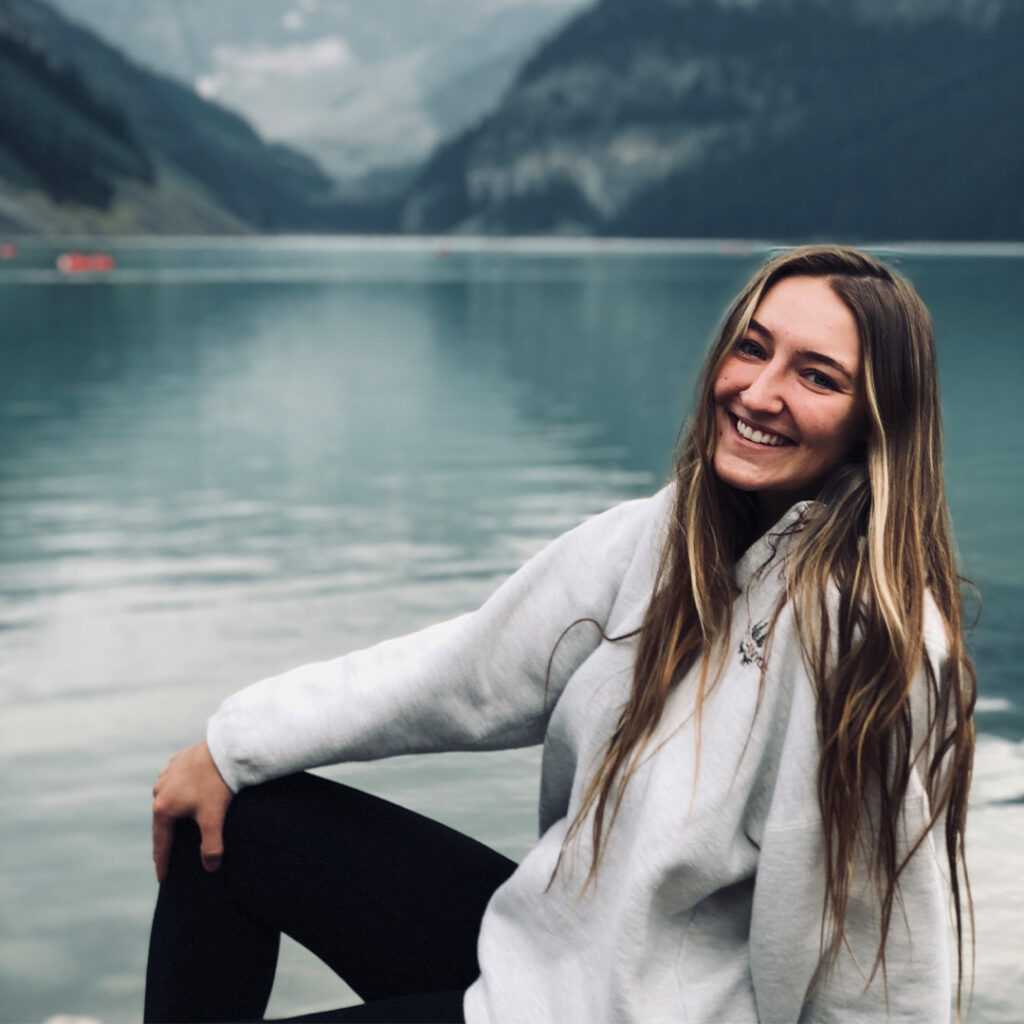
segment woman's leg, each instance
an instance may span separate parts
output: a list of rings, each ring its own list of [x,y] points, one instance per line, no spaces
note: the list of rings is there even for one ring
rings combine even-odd
[[[512,861],[454,830],[390,803],[316,776],[298,775],[241,791],[231,804],[225,824],[225,853],[221,868],[211,875],[202,870],[198,854],[198,833],[191,821],[178,824],[168,879],[161,888],[151,938],[145,1017],[149,1021],[258,1019],[264,1011],[272,983],[280,931],[286,932],[321,958],[366,1001],[467,987],[477,976],[476,941],[483,911],[492,893],[516,868]]]

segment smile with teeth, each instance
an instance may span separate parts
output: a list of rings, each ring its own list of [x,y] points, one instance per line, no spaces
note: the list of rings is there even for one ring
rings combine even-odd
[[[739,434],[746,439],[754,443],[773,447],[777,447],[793,443],[788,439],[779,435],[772,434],[753,427],[737,417],[733,416],[733,422]]]

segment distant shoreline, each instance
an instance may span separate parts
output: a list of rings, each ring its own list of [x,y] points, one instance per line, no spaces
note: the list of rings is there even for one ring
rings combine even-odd
[[[270,248],[304,248],[328,251],[448,251],[452,253],[493,252],[544,254],[699,254],[749,256],[802,244],[802,240],[779,240],[735,238],[667,238],[537,235],[499,235],[309,234],[247,234],[229,235],[184,234],[120,235],[92,234],[38,234],[4,235],[2,241],[12,242],[21,248],[80,247],[89,248],[150,249],[187,247],[203,249]],[[857,246],[875,253],[891,252],[919,256],[955,255],[1010,258],[1024,256],[1024,241],[857,241]]]

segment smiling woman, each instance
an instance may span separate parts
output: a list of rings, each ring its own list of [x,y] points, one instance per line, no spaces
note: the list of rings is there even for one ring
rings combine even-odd
[[[864,439],[867,422],[858,328],[851,312],[822,277],[794,277],[779,281],[764,295],[744,333],[719,370],[714,387],[717,430],[714,469],[722,481],[741,490],[756,492],[765,529],[798,499],[813,497],[824,478]]]
[[[695,416],[682,439],[672,482],[653,497],[620,505],[560,537],[502,585],[478,611],[371,648],[264,680],[229,698],[209,722],[206,740],[174,756],[154,787],[154,858],[161,883],[147,974],[146,1020],[239,1020],[263,1014],[282,930],[317,952],[371,1004],[315,1015],[316,1020],[618,1021],[737,1020],[947,1020],[952,1007],[945,919],[952,894],[962,968],[963,838],[973,746],[974,675],[964,651],[958,585],[944,497],[934,345],[927,312],[907,281],[852,248],[818,246],[779,255],[736,298],[703,366]],[[539,839],[520,865],[434,822],[300,770],[328,763],[427,751],[506,748],[544,742]]]

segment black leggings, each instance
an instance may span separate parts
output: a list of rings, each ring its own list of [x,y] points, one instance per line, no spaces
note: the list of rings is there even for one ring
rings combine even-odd
[[[225,853],[220,870],[207,874],[200,865],[198,829],[190,819],[178,822],[168,877],[160,889],[150,941],[144,1020],[150,1022],[262,1020],[275,973],[280,932],[288,934],[326,962],[367,1003],[293,1020],[423,1022],[462,1021],[462,994],[478,975],[476,943],[483,911],[493,891],[511,875],[517,864],[474,840],[436,822],[358,790],[311,775],[297,775],[241,791],[231,803],[224,828]]]

